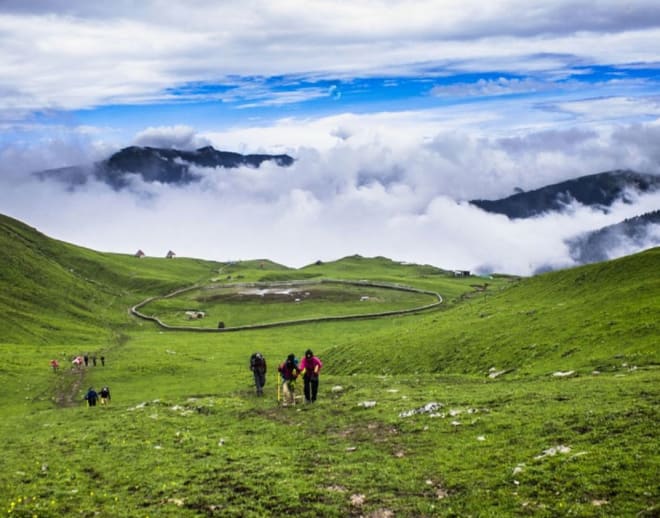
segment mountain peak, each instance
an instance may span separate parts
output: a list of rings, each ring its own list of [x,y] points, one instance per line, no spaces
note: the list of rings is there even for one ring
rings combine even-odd
[[[290,166],[295,160],[288,155],[282,154],[278,155],[258,154],[245,155],[233,152],[220,151],[209,145],[193,151],[170,148],[143,147],[134,145],[123,148],[106,159],[91,166],[74,166],[44,171],[36,173],[41,178],[55,178],[73,185],[84,184],[91,175],[118,190],[129,185],[131,177],[139,176],[144,182],[156,182],[182,185],[199,181],[201,175],[194,171],[193,167],[217,169],[244,167],[259,168],[262,163],[270,161],[281,167]]]

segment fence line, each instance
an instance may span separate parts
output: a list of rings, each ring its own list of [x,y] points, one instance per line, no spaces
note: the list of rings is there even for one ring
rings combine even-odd
[[[408,314],[428,310],[439,306],[443,301],[442,296],[436,292],[411,287],[395,283],[386,283],[363,280],[357,281],[334,279],[319,279],[315,280],[287,281],[220,284],[214,287],[229,288],[266,288],[290,286],[299,286],[328,283],[381,288],[425,294],[437,297],[437,302],[413,308],[372,313],[318,317],[258,324],[250,324],[238,326],[221,328],[178,326],[173,326],[165,323],[155,316],[146,315],[139,311],[140,308],[157,299],[174,297],[179,294],[196,289],[202,289],[209,286],[195,285],[178,289],[166,295],[150,297],[130,308],[130,313],[139,318],[156,323],[161,328],[172,331],[211,332],[217,333],[270,328],[277,327],[322,322],[367,319]]]

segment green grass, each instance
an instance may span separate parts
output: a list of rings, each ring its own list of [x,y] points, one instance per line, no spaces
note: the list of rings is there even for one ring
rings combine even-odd
[[[230,327],[330,317],[342,317],[409,310],[439,303],[438,298],[432,294],[364,285],[354,285],[342,282],[320,282],[309,284],[263,284],[242,286],[232,285],[211,285],[179,293],[175,296],[155,300],[141,307],[140,311],[144,314],[156,317],[167,325],[206,328],[216,328],[219,321]],[[186,314],[191,311],[203,311],[206,317],[197,319]]]
[[[0,235],[3,326],[0,331],[3,361],[0,365],[0,436],[4,446],[0,464],[0,510],[9,516],[297,516],[654,516],[658,515],[659,422],[658,338],[660,249],[605,263],[522,279],[505,277],[454,279],[448,272],[429,266],[403,265],[386,259],[354,257],[295,270],[263,260],[226,264],[187,259],[142,259],[90,251],[50,239],[9,218],[0,217]],[[400,284],[441,293],[447,302],[436,310],[411,315],[341,322],[325,322],[232,333],[169,332],[128,315],[127,308],[151,296],[161,296],[183,286],[241,282],[268,282],[323,278],[361,279]],[[300,356],[308,346],[324,360],[319,400],[314,406],[277,407],[275,367],[290,351]],[[268,359],[267,397],[255,398],[247,360],[256,349]],[[241,304],[238,313],[248,322],[289,313],[292,304]],[[87,387],[108,384],[114,397],[110,407],[85,408],[82,398]],[[71,356],[86,352],[106,355],[106,366],[89,367],[80,374],[68,368]],[[344,312],[346,291],[328,294],[317,309]],[[434,413],[402,414],[434,402],[442,405]],[[47,365],[51,358],[60,358],[63,368],[54,374]]]

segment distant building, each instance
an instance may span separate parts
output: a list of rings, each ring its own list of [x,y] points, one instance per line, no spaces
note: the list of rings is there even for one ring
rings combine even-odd
[[[145,253],[140,249],[135,253],[135,257],[140,258],[144,257],[145,255]]]
[[[470,275],[470,271],[468,270],[454,270],[453,273],[455,277],[469,277]]]
[[[176,255],[173,251],[169,250],[166,256],[166,258],[171,259],[175,257]]]

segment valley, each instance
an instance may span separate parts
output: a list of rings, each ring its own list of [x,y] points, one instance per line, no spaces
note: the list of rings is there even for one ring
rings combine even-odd
[[[0,292],[2,367],[0,436],[5,447],[0,464],[0,504],[8,516],[310,516],[655,516],[658,511],[658,337],[660,248],[615,260],[523,278],[504,275],[458,278],[452,272],[430,265],[403,264],[383,257],[354,256],[295,269],[261,259],[228,263],[185,258],[142,258],[97,252],[52,239],[14,219],[0,216]],[[240,277],[240,282],[261,284],[332,279],[398,284],[441,295],[444,303],[426,310],[374,318],[321,321],[230,333],[170,331],[132,315],[128,308],[188,286],[214,286],[145,306],[145,313],[172,314],[188,325],[182,310],[223,307],[223,312],[209,315],[211,325],[234,306],[236,317],[252,323],[289,317],[303,306],[288,295],[222,290]],[[300,357],[308,347],[323,360],[318,402],[283,408],[277,402],[277,366],[290,352]],[[388,304],[387,309],[412,309],[434,299],[426,295],[344,289],[317,283],[314,315],[349,314],[368,304]],[[254,351],[261,351],[268,361],[266,396],[257,399],[247,361]],[[86,408],[83,398],[88,387],[111,387],[111,405]],[[104,355],[105,363],[74,370],[70,359],[79,354]],[[51,358],[60,361],[58,372],[48,366]]]

